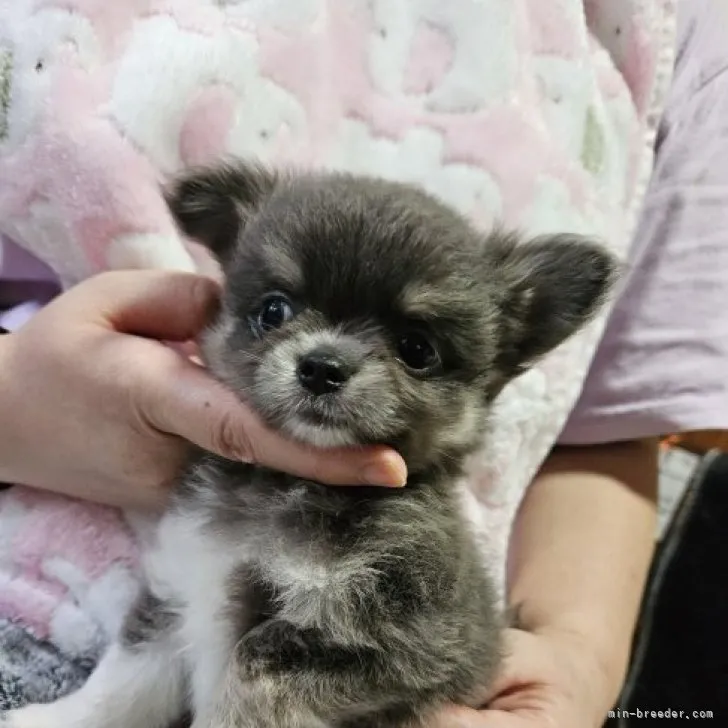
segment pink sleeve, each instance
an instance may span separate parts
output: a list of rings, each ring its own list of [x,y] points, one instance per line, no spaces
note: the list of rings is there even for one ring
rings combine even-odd
[[[725,3],[700,0],[682,4],[681,36],[676,75],[658,143],[654,175],[632,249],[630,270],[584,385],[583,392],[561,436],[561,444],[585,444],[637,438],[695,429],[728,428],[728,42],[728,10]]]

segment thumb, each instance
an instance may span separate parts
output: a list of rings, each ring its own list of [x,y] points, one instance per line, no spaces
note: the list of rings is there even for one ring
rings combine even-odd
[[[156,429],[179,436],[205,449],[232,460],[260,464],[302,477],[334,485],[362,485],[402,486],[406,479],[406,467],[401,457],[394,451],[383,447],[352,449],[318,450],[290,441],[269,429],[249,407],[239,401],[234,394],[210,376],[205,369],[190,363],[169,352],[177,360],[174,372],[154,382],[147,392],[145,418]]]
[[[66,307],[83,308],[84,317],[88,318],[90,311],[107,326],[122,333],[169,341],[184,341],[194,338],[213,318],[219,305],[220,287],[213,279],[192,274],[155,270],[132,270],[103,273],[82,283],[67,294]]]

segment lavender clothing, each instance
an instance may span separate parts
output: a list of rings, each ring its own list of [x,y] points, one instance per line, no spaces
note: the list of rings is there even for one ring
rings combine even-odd
[[[688,430],[728,428],[728,4],[717,0],[692,0],[679,4],[679,43],[675,76],[658,137],[656,161],[651,184],[630,255],[630,271],[594,359],[579,400],[561,436],[562,444],[588,444],[645,437]]]
[[[0,235],[0,326],[10,331],[17,329],[21,324],[54,296],[59,290],[54,274],[48,267],[7,239]]]
[[[632,248],[630,270],[590,370],[581,396],[559,440],[565,444],[583,444],[635,438],[691,429],[728,427],[728,152],[728,5],[717,0],[693,0],[679,4],[679,45],[675,78],[659,135],[654,175]],[[0,241],[0,306],[17,305],[0,317],[0,325],[12,330],[56,292],[51,272],[7,241]]]

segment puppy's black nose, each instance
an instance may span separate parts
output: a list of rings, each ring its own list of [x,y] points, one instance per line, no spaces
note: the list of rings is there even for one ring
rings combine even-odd
[[[301,357],[298,363],[297,373],[300,383],[313,394],[317,396],[338,391],[344,386],[353,373],[351,368],[344,359],[333,352],[326,350],[314,350]]]

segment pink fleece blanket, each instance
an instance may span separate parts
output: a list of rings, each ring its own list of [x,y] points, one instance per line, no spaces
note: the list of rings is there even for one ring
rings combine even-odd
[[[534,234],[559,230],[592,234],[624,254],[650,169],[653,138],[671,71],[675,6],[674,0],[425,0],[409,3],[386,0],[127,0],[5,0],[0,3],[0,230],[50,265],[68,285],[102,269],[145,266],[194,269],[187,244],[177,236],[159,193],[159,183],[184,167],[234,153],[269,163],[328,167],[416,182],[487,226],[497,220]],[[114,632],[135,590],[135,545],[121,516],[114,511],[17,489],[0,495],[0,618],[14,619],[70,656],[96,656]],[[602,325],[599,321],[505,391],[497,412],[493,436],[474,461],[465,502],[501,584],[504,580],[506,547],[513,517],[528,482],[555,439],[577,395]]]

